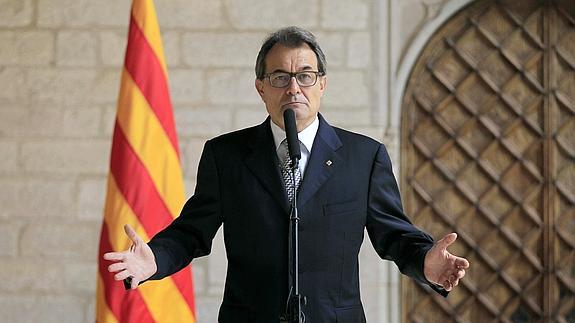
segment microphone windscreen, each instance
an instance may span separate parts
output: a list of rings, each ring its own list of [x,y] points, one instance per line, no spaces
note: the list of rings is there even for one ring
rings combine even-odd
[[[297,131],[295,115],[294,111],[291,109],[286,109],[283,114],[284,120],[285,131],[288,144],[289,155],[292,160],[297,159],[301,159],[301,154],[298,136],[297,135]]]

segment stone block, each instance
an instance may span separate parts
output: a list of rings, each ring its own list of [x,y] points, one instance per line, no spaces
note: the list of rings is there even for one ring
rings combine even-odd
[[[366,318],[366,322],[388,322],[378,317],[380,305],[379,295],[382,289],[380,285],[376,284],[361,284],[361,296]]]
[[[196,183],[195,179],[195,175],[197,174],[194,174],[193,177],[188,177],[184,175],[185,195],[187,200],[189,198],[193,195],[195,188]]]
[[[24,142],[22,146],[22,162],[25,170],[33,172],[40,172],[56,174],[98,174],[100,175],[108,173],[109,157],[111,144],[109,140],[45,140],[41,141]]]
[[[97,37],[94,33],[86,31],[68,31],[64,30],[59,32],[57,36],[57,56],[56,63],[60,66],[95,66],[98,60],[97,53]]]
[[[201,296],[205,294],[206,286],[205,278],[206,274],[205,266],[200,265],[198,260],[207,258],[205,257],[202,258],[194,259],[192,266],[193,281],[194,289],[194,294],[197,301]]]
[[[185,178],[196,178],[198,167],[199,162],[206,140],[204,139],[193,138],[185,141],[185,147],[182,151],[182,170]],[[194,193],[195,183],[187,183],[186,187],[188,192],[189,192],[188,196]]]
[[[24,31],[20,32],[8,31],[2,31],[0,34],[0,44],[3,44],[0,48],[0,65],[27,65],[31,66],[46,65],[53,61],[54,45],[54,36],[52,32],[48,31]]]
[[[264,105],[262,101],[259,103],[254,105],[254,108],[245,108],[241,107],[235,110],[234,113],[233,129],[240,129],[257,125],[263,122],[267,118],[268,114]]]
[[[102,125],[100,131],[100,133],[102,133],[111,140],[115,124],[117,107],[115,104],[109,104],[104,108],[102,120]]]
[[[401,297],[396,297],[401,294],[401,288],[399,283],[400,282],[388,285],[387,289],[388,291],[387,295],[389,295],[388,300],[389,304],[388,321],[393,322],[400,322],[401,312]],[[396,281],[399,281],[400,277],[399,271],[397,269],[394,265]]]
[[[164,29],[172,28],[187,29],[215,29],[223,27],[224,23],[224,12],[222,7],[221,0],[212,0],[208,1],[202,0],[171,0],[167,1],[158,2],[156,8],[160,27]]]
[[[101,222],[76,222],[72,223],[54,222],[37,221],[24,228],[21,241],[21,248],[23,256],[40,257],[56,257],[61,260],[67,259],[93,261],[97,253],[99,239],[101,226]]]
[[[228,131],[231,127],[232,118],[231,114],[228,110],[211,107],[199,108],[175,109],[175,116],[178,133],[181,137],[214,137]]]
[[[162,40],[165,59],[168,67],[168,74],[171,74],[172,67],[176,67],[182,64],[181,53],[181,36],[180,32],[174,31],[168,31],[162,33]]]
[[[401,278],[401,274],[398,268],[394,265],[390,265],[388,268],[389,272],[389,282],[391,286],[395,286],[395,288],[399,288]]]
[[[98,108],[59,108],[49,107],[42,105],[31,109],[19,108],[14,108],[0,109],[0,134],[12,138],[16,138],[20,139],[29,138],[49,137],[53,138],[60,137],[73,137],[80,138],[93,137],[98,135],[101,117],[101,110]]]
[[[221,28],[224,24],[225,20],[221,0],[201,1],[203,0],[169,0],[162,1],[161,5],[156,6],[160,27],[166,29],[170,28],[191,29],[214,29]]]
[[[3,84],[0,87],[0,104],[6,104],[11,103],[24,104],[29,101],[27,100],[28,94],[26,83],[26,70],[22,68],[8,67],[0,68],[0,84]]]
[[[62,127],[62,109],[51,107],[53,106],[42,105],[33,110],[29,109],[23,110],[18,114],[14,113],[14,115],[18,117],[17,122],[14,126],[6,128],[10,132],[12,136],[22,139],[28,138],[49,137],[53,137],[58,134]]]
[[[211,296],[213,297],[202,297],[196,299],[196,306],[197,322],[218,322],[218,316],[219,308],[222,302],[221,297],[215,296],[217,297]]]
[[[371,9],[366,1],[360,0],[352,3],[346,0],[322,0],[321,13],[321,26],[328,29],[349,29],[353,30],[366,29],[368,26],[369,13]]]
[[[96,289],[97,264],[94,260],[97,256],[95,252],[89,261],[75,261],[68,263],[63,267],[61,261],[56,264],[60,271],[59,276],[59,280],[60,288],[72,293],[77,294],[84,295],[93,299]],[[99,241],[99,230],[98,235],[96,242],[97,244]]]
[[[30,100],[36,104],[49,104],[47,103],[70,105],[83,105],[87,104],[116,103],[120,81],[120,69],[88,69],[84,68],[80,69],[58,69],[48,68],[46,69],[36,69],[28,71],[27,86]]]
[[[0,256],[4,257],[7,256],[16,256],[18,253],[18,246],[20,234],[23,225],[24,224],[20,222],[8,221],[0,221]],[[0,266],[1,271],[4,266]],[[6,277],[11,277],[9,276],[3,276]]]
[[[103,65],[108,66],[119,67],[123,66],[126,49],[127,41],[127,29],[123,31],[101,31],[98,35],[100,47],[100,59]]]
[[[329,72],[327,76],[327,87],[322,98],[322,104],[332,107],[345,108],[367,106],[370,102],[369,81],[367,74],[360,71],[348,70],[338,70]]]
[[[327,69],[328,75],[330,72],[330,68],[335,67],[343,67],[345,64],[346,47],[345,46],[345,38],[342,33],[328,32],[320,32],[318,33],[314,33],[326,57],[327,65]]]
[[[377,141],[381,142],[384,136],[384,131],[382,127],[371,126],[368,126],[364,127],[347,127],[347,131],[348,130],[364,135],[373,139]]]
[[[31,0],[0,0],[0,8],[3,8],[0,11],[0,27],[20,27],[30,25],[32,21],[33,17],[33,5]]]
[[[340,109],[331,109],[327,107],[321,110],[323,115],[330,124],[336,126],[346,129],[349,127],[360,126],[365,126],[370,124],[371,118],[371,114],[369,110],[364,107],[360,108],[356,108],[344,110]]]
[[[0,216],[7,218],[16,218],[24,217],[28,218],[53,217],[66,217],[73,213],[75,197],[75,186],[72,180],[38,179],[23,178],[18,180],[14,179],[3,179],[0,188],[0,204],[2,207],[0,210]]]
[[[88,301],[86,313],[85,318],[86,318],[85,321],[87,323],[96,322],[96,297],[91,297]]]
[[[265,35],[258,33],[213,33],[200,32],[196,33],[187,33],[182,36],[182,58],[184,63],[190,66],[209,67],[215,67],[219,68],[228,67],[244,67],[253,69],[259,49]]]
[[[120,27],[127,28],[130,16],[130,1],[103,0],[101,1],[79,0],[38,0],[38,25],[41,27]]]
[[[16,138],[21,133],[20,129],[26,128],[25,118],[29,115],[28,110],[24,107],[17,107],[8,106],[0,108],[0,136],[4,138]]]
[[[371,65],[372,50],[371,45],[371,34],[366,32],[357,32],[350,34],[348,42],[347,55],[347,66],[354,68],[369,68]]]
[[[208,259],[208,281],[209,285],[208,289],[208,293],[212,295],[222,295],[226,276],[227,266],[223,265],[227,263],[225,250],[223,238],[223,229],[220,227],[213,240],[212,245],[212,251]]]
[[[361,281],[363,285],[378,285],[381,281],[380,275],[381,274],[379,269],[382,263],[381,257],[379,257],[370,243],[364,243],[360,251],[359,257],[361,265],[360,268],[360,273]],[[366,239],[367,237],[367,231],[364,232]]]
[[[204,98],[204,73],[198,70],[186,69],[177,69],[175,68],[168,71],[171,97],[174,104],[192,104],[201,102]]]
[[[98,108],[75,106],[77,107],[64,108],[62,112],[61,127],[57,133],[58,134],[63,137],[86,138],[96,137],[98,136],[101,123],[102,110]]]
[[[230,0],[226,0],[225,5],[232,27],[244,30],[265,29],[270,30],[296,24],[299,26],[307,28],[318,26],[318,0],[304,1],[304,2],[295,0],[275,1],[246,0],[240,1]]]
[[[105,199],[107,187],[107,177],[101,176],[103,177],[80,180],[79,184],[78,209],[77,216],[82,219],[98,221],[103,219],[103,212],[105,203]]]
[[[261,100],[255,86],[255,75],[253,71],[249,70],[232,70],[227,69],[223,70],[214,70],[207,73],[207,87],[208,99],[210,103],[214,104],[238,106],[239,105],[251,105],[260,104]]]
[[[3,156],[0,159],[0,173],[9,172],[14,172],[19,169],[18,160],[19,153],[18,152],[18,143],[14,141],[0,140],[0,156]]]
[[[90,90],[97,77],[97,73],[95,70],[79,69],[66,69],[66,70],[51,68],[46,68],[42,69],[37,69],[29,71],[27,80],[28,82],[27,86],[30,93],[30,99],[32,102],[45,104],[48,103],[60,104],[65,103],[78,103],[86,98],[86,95]]]
[[[82,94],[86,97],[79,100],[73,100],[79,104],[95,103],[98,104],[116,104],[120,87],[121,75],[122,69],[113,68],[111,69],[97,69],[97,73],[85,93]]]
[[[14,295],[8,294],[4,294],[0,296],[0,313],[2,313],[2,320],[5,322],[32,322],[55,323],[76,323],[84,321],[84,300],[73,296],[53,294],[51,295],[44,295],[18,294]]]
[[[0,274],[4,277],[11,277],[0,285],[0,292],[17,292],[30,291],[37,292],[60,291],[62,290],[61,286],[67,264],[65,266],[60,263],[58,264],[51,260],[42,260],[40,265],[39,260],[27,257],[18,257],[20,258],[4,259],[0,268]]]

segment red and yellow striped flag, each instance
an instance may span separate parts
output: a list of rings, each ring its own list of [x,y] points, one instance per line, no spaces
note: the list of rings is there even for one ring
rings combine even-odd
[[[110,263],[102,259],[103,254],[110,251],[122,251],[130,248],[131,242],[122,229],[124,224],[130,224],[145,242],[165,227],[177,216],[184,202],[184,188],[180,164],[178,145],[168,87],[167,72],[153,0],[133,0],[130,20],[128,41],[122,77],[113,139],[106,201],[100,241],[96,312],[97,322],[195,322],[193,287],[190,266],[171,276],[160,281],[149,281],[134,290],[125,291],[122,282],[113,281],[114,274],[108,272],[107,267]]]

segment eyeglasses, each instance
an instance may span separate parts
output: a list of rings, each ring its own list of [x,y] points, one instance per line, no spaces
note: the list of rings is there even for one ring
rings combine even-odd
[[[286,72],[276,72],[265,74],[263,78],[269,78],[270,83],[272,87],[279,88],[283,88],[289,85],[292,77],[295,77],[297,84],[302,87],[309,87],[315,85],[319,76],[323,76],[325,74],[323,72],[313,71],[303,71],[301,72],[292,73]]]

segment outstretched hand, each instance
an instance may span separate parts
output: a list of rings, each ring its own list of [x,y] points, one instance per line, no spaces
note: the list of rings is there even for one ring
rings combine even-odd
[[[451,291],[453,287],[458,286],[459,280],[465,276],[465,269],[469,268],[469,261],[464,258],[456,256],[447,251],[447,247],[453,243],[457,238],[457,234],[455,233],[448,234],[438,241],[435,244],[426,254],[424,262],[424,274],[427,280],[441,286],[447,291]]]
[[[103,258],[115,262],[108,267],[108,271],[115,273],[114,279],[120,281],[131,277],[130,288],[133,289],[137,288],[139,283],[151,277],[157,270],[157,266],[155,261],[155,257],[151,249],[136,233],[128,224],[123,226],[126,233],[132,242],[132,246],[128,250],[120,252],[110,252],[103,255]]]

